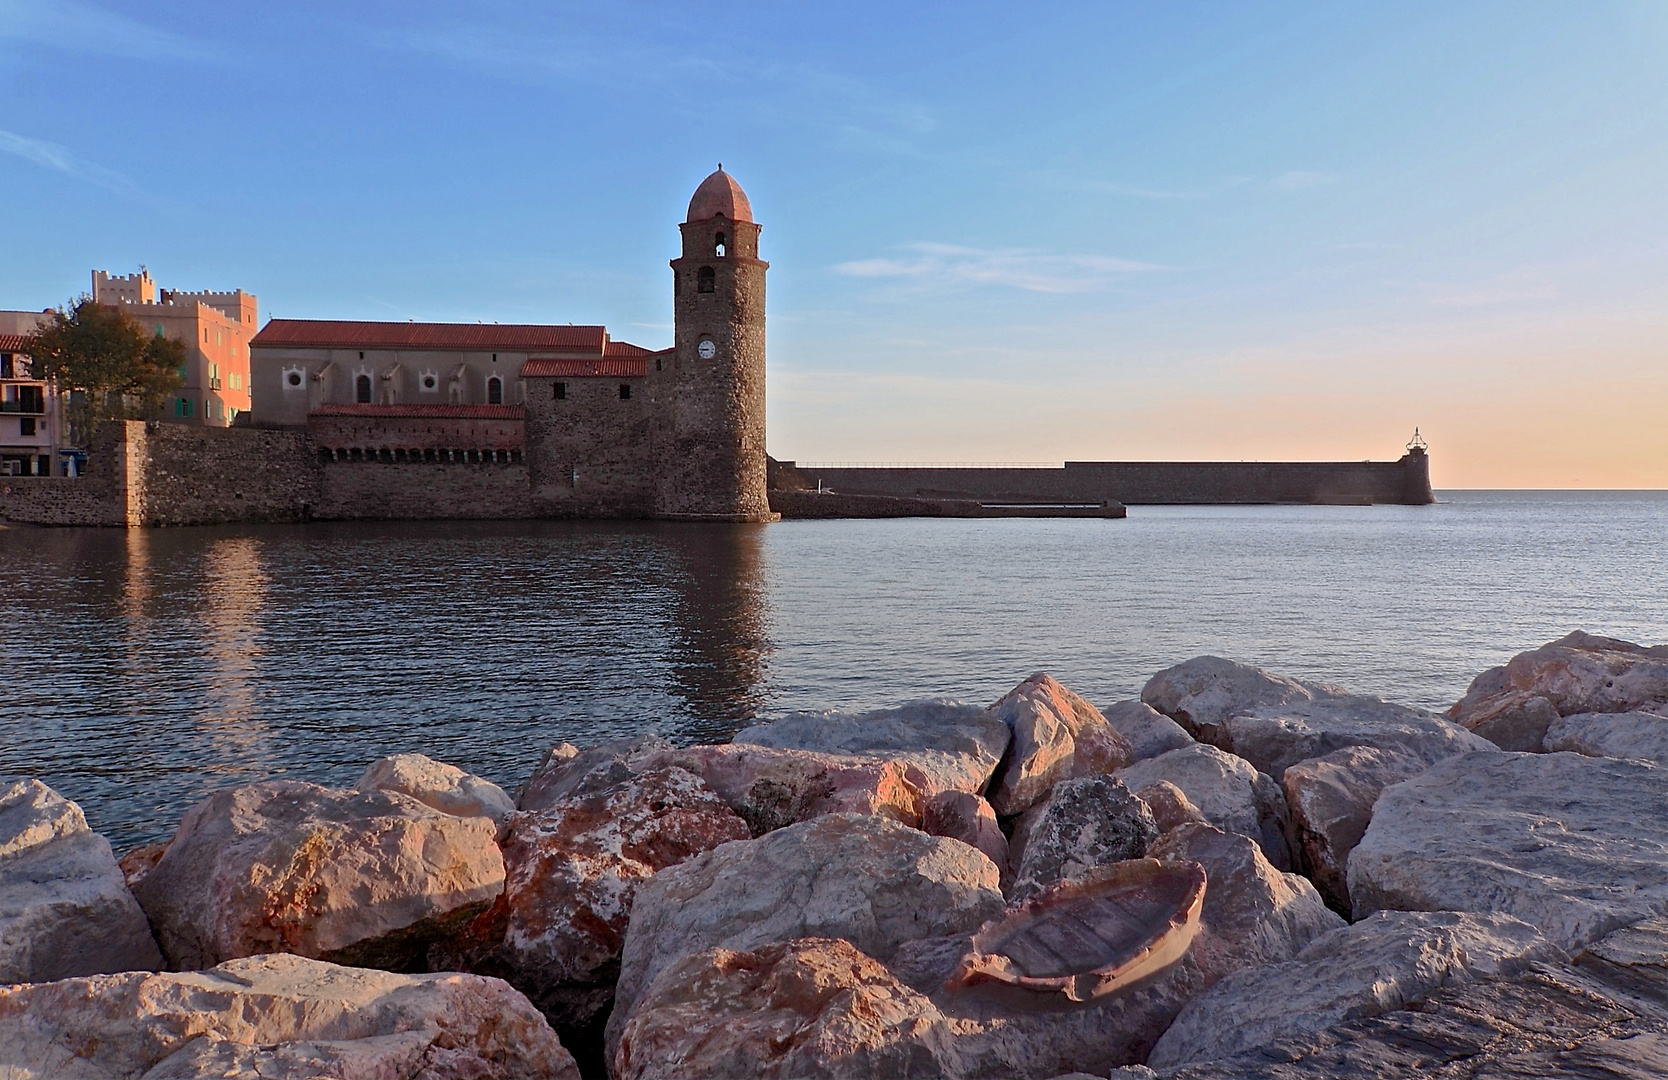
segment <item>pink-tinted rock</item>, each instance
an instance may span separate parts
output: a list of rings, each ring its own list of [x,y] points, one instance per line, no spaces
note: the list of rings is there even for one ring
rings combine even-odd
[[[606,1027],[611,1051],[649,984],[681,957],[715,947],[745,952],[767,944],[805,937],[841,937],[883,963],[906,941],[972,930],[1004,909],[997,868],[978,850],[874,815],[829,814],[774,831],[756,840],[726,844],[659,873],[637,891],[625,944],[615,1006]]]
[[[1210,824],[1201,810],[1191,802],[1185,792],[1170,781],[1159,780],[1148,784],[1136,791],[1135,796],[1147,804],[1160,834],[1166,833],[1185,824]]]
[[[899,761],[914,769],[915,779],[926,795],[955,791],[983,793],[1008,746],[1011,737],[1008,725],[986,709],[943,700],[922,700],[897,707],[861,713],[829,712],[792,714],[780,720],[744,729],[732,739],[736,743]]]
[[[407,975],[333,965],[288,954],[235,960],[207,971],[178,974],[131,973],[0,987],[0,1065],[17,1077],[62,1080],[175,1080],[214,1076],[365,1080],[416,1077],[433,1080],[579,1080],[574,1062],[545,1021],[524,997],[499,980],[459,974]]]
[[[1043,672],[1026,680],[993,706],[991,710],[1011,728],[1012,740],[1005,763],[993,779],[989,798],[998,815],[1018,815],[1043,798],[1054,784],[1062,780],[1110,772],[1129,765],[1133,759],[1130,745],[1096,708]]]
[[[999,868],[1007,865],[1009,844],[989,803],[980,796],[958,791],[946,791],[928,798],[923,803],[922,830],[930,834],[959,840],[982,851]]]
[[[430,942],[462,926],[493,901],[503,889],[504,867],[490,817],[453,817],[395,791],[347,792],[294,781],[273,781],[220,791],[189,810],[163,854],[134,890],[172,967],[185,970],[208,967],[235,958],[277,951],[396,970],[422,967]]]
[[[685,957],[663,971],[650,985],[631,1021],[624,1028],[613,1061],[615,1080],[690,1080],[740,1077],[791,1078],[952,1077],[961,1073],[949,1027],[931,1002],[893,977],[886,968],[842,939],[804,938],[741,952],[717,947]]]
[[[1102,774],[1058,782],[1045,797],[1022,815],[1015,826],[1010,858],[1012,882],[1008,895],[1011,903],[1019,904],[1061,881],[1080,879],[1095,869],[1110,863],[1141,858],[1159,833],[1149,808],[1116,779]]]
[[[1561,716],[1585,713],[1663,712],[1668,709],[1668,645],[1648,647],[1576,631],[1563,638],[1512,658],[1506,665],[1483,672],[1472,683],[1465,696],[1449,710],[1450,718],[1507,750],[1540,752],[1548,727]]]
[[[381,758],[368,766],[353,786],[359,791],[382,790],[395,791],[408,795],[441,812],[463,817],[486,816],[501,824],[515,811],[514,803],[499,785],[418,753],[404,753]]]
[[[502,844],[508,873],[503,897],[456,939],[438,944],[431,953],[431,964],[500,976],[529,996],[564,1036],[590,1026],[610,1003],[636,888],[657,872],[725,842],[749,837],[747,825],[693,773],[675,767],[645,771],[603,791],[575,796],[540,811],[515,814]]]
[[[1324,899],[1335,911],[1348,912],[1352,909],[1347,885],[1348,858],[1370,824],[1374,805],[1384,788],[1421,774],[1430,764],[1413,754],[1374,747],[1349,747],[1324,756],[1299,763],[1286,769],[1283,784],[1308,872]]]
[[[166,849],[166,844],[146,844],[132,849],[117,861],[129,889],[133,888],[160,860]]]
[[[1102,710],[1106,720],[1130,745],[1132,761],[1140,761],[1192,744],[1195,740],[1176,722],[1140,700],[1128,700],[1115,703]]]
[[[900,761],[726,743],[668,750],[645,757],[638,768],[679,767],[697,774],[746,821],[755,836],[828,813],[876,814],[917,828],[921,824],[922,783],[911,767]]]
[[[1193,743],[1139,762],[1114,774],[1135,791],[1157,782],[1168,781],[1181,789],[1212,825],[1259,840],[1268,858],[1279,870],[1295,869],[1291,853],[1295,841],[1285,797],[1277,783],[1242,758],[1204,743]]]
[[[516,806],[522,810],[538,810],[575,796],[602,791],[629,778],[647,767],[644,762],[658,754],[672,749],[672,744],[660,736],[651,734],[629,738],[612,740],[581,750],[568,743],[558,744],[547,752],[519,793]]]

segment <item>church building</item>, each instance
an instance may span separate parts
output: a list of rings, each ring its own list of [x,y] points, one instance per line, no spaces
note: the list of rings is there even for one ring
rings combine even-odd
[[[765,458],[765,275],[769,265],[758,258],[759,227],[741,187],[721,167],[698,186],[681,226],[682,254],[671,262],[675,330],[673,347],[658,352],[615,340],[601,326],[470,324],[272,319],[249,343],[254,427],[306,429],[326,475],[350,469],[354,488],[395,496],[407,505],[428,489],[457,491],[473,470],[496,491],[525,480],[528,513],[539,517],[636,517],[736,521],[770,521]]]

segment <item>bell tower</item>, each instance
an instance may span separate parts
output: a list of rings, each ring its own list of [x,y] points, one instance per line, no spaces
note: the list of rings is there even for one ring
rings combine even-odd
[[[667,371],[658,380],[656,396],[662,420],[654,436],[657,479],[655,510],[658,517],[718,521],[772,521],[766,489],[765,420],[765,279],[768,264],[758,258],[758,227],[743,189],[721,167],[700,183],[690,203],[682,232],[682,254],[670,263],[673,273],[675,340]]]

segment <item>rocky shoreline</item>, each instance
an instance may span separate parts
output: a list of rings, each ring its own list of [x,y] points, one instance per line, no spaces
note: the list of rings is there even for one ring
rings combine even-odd
[[[279,779],[216,792],[187,812],[171,840],[116,856],[74,805],[33,777],[0,781],[0,984],[0,1076],[76,1080],[346,1078],[1026,1077],[1645,1077],[1668,1071],[1668,650],[1575,633],[1481,674],[1446,716],[1205,656],[1155,674],[1138,699],[1097,708],[1046,675],[1032,676],[990,708],[932,701],[867,713],[800,714],[742,731],[729,744],[677,747],[655,736],[547,751],[517,795],[418,753],[374,761],[350,790]],[[1125,874],[1136,859],[1199,875],[1186,934],[1155,973],[1086,1001],[962,975],[980,929],[1028,918]]]

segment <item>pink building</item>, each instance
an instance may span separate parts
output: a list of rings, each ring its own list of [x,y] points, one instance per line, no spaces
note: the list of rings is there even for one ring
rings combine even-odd
[[[0,311],[0,475],[64,475],[65,467],[59,456],[64,436],[58,397],[51,382],[33,377],[29,358],[23,350],[26,337],[45,319],[44,313]]]

